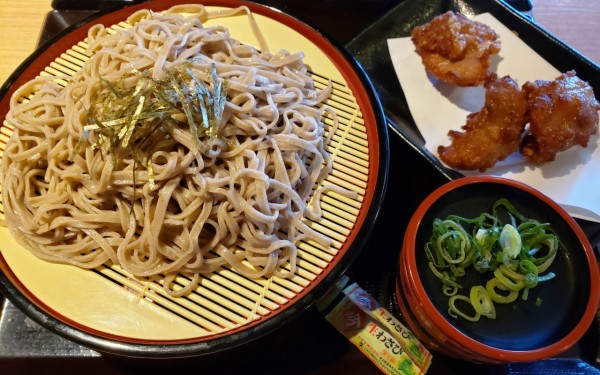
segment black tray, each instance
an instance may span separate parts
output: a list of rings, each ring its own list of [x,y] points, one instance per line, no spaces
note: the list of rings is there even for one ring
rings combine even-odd
[[[470,15],[474,15],[487,12],[491,14],[501,22],[519,35],[521,39],[557,69],[562,72],[574,69],[580,78],[590,83],[596,94],[600,94],[600,66],[581,54],[541,27],[533,22],[529,16],[520,11],[503,0],[405,0],[393,8],[377,21],[373,23],[345,45],[361,64],[370,77],[378,93],[391,129],[391,137],[397,136],[431,165],[438,176],[447,180],[463,176],[459,172],[446,168],[437,158],[424,148],[424,141],[410,113],[405,95],[398,81],[388,52],[387,39],[408,36],[414,27],[427,22],[436,16],[450,10]],[[597,255],[600,253],[600,225],[584,220],[576,219],[587,235]]]
[[[558,68],[575,68],[600,93],[600,68],[530,22],[528,18],[499,0],[308,0],[300,1],[278,0],[257,0],[257,2],[277,8],[299,18],[339,43],[344,44],[369,73],[378,91],[390,124],[390,176],[384,204],[368,244],[349,273],[350,278],[358,283],[395,314],[401,317],[394,293],[396,266],[406,224],[419,203],[438,186],[459,175],[442,167],[437,160],[423,151],[423,142],[410,114],[387,52],[386,38],[407,36],[413,26],[449,9],[459,10],[468,14],[489,12],[508,26],[517,30],[524,39]],[[158,361],[150,361],[102,356],[93,357],[78,355],[66,345],[69,356],[34,357],[33,352],[28,356],[13,357],[8,361],[0,361],[0,367],[7,373],[27,373],[41,365],[50,373],[58,373],[69,367],[86,366],[88,374],[105,373],[145,373],[152,370],[178,372],[201,369],[222,374],[252,373],[273,374],[277,373],[318,375],[331,373],[374,374],[378,372],[374,366],[365,365],[366,360],[358,359],[350,343],[323,319],[323,313],[311,308],[301,319],[253,344],[205,358]],[[596,357],[599,347],[600,329],[596,320],[583,338],[572,348],[558,358],[527,364],[477,365],[448,358],[436,353],[428,375],[480,374],[517,375],[556,374],[600,374]],[[48,37],[63,28],[93,14],[105,5],[126,5],[140,0],[116,0],[96,1],[54,0],[53,5],[56,10],[50,13],[43,31]],[[52,333],[41,333],[38,340],[46,347],[55,342]],[[509,2],[524,11],[530,10],[526,0],[516,0]],[[586,231],[595,244],[600,241],[593,231]],[[29,326],[28,337],[36,335]],[[80,4],[78,9],[73,8],[73,3]]]
[[[396,305],[396,297],[394,293],[396,256],[399,251],[402,241],[397,234],[403,232],[409,217],[422,199],[443,183],[462,175],[442,165],[437,158],[424,148],[424,141],[410,113],[406,99],[398,80],[388,52],[387,38],[408,37],[413,27],[427,22],[435,16],[450,10],[472,15],[488,12],[516,33],[559,71],[576,70],[579,76],[590,83],[596,93],[600,93],[600,67],[533,22],[530,17],[501,0],[406,0],[395,7],[353,39],[346,46],[368,73],[379,94],[390,128],[390,180],[381,217],[369,245],[373,249],[388,249],[380,254],[389,257],[382,263],[395,265],[382,268],[380,260],[371,260],[366,257],[358,262],[362,266],[352,276],[377,298],[396,314],[401,315]],[[599,350],[600,330],[597,318],[582,339],[572,348],[558,358],[527,364],[495,365],[476,365],[450,359],[435,352],[430,374],[488,373],[499,374],[549,374],[600,374]],[[597,255],[600,242],[600,225],[583,220],[577,220],[590,240]],[[417,180],[409,176],[420,176]]]
[[[347,48],[359,60],[374,82],[387,115],[392,125],[404,138],[421,151],[424,142],[410,114],[405,96],[397,79],[393,79],[396,75],[387,49],[387,39],[410,36],[411,30],[416,26],[427,22],[435,16],[450,10],[469,15],[474,15],[486,12],[490,13],[505,25],[518,34],[520,38],[560,71],[576,70],[579,77],[590,83],[596,93],[600,93],[600,67],[533,22],[529,17],[501,0],[406,0],[394,8],[348,43]],[[456,176],[456,172],[450,171],[439,164],[436,160],[432,160],[435,166],[451,177]],[[432,155],[425,155],[430,159]]]

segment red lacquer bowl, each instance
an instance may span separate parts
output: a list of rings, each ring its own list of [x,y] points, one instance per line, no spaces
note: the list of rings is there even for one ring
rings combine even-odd
[[[598,266],[591,246],[583,231],[572,217],[558,204],[540,192],[522,183],[507,179],[489,176],[461,178],[443,185],[426,198],[418,208],[409,222],[402,249],[397,277],[398,305],[416,336],[432,349],[453,357],[479,363],[529,362],[556,356],[570,348],[582,337],[594,319],[599,304],[599,277]],[[431,236],[433,219],[444,218],[451,214],[466,217],[475,217],[484,212],[490,212],[493,203],[500,198],[506,198],[525,216],[543,222],[548,222],[555,231],[563,245],[548,271],[554,272],[556,277],[531,289],[527,300],[519,298],[511,304],[496,304],[496,319],[490,319],[483,317],[477,322],[454,318],[448,314],[448,296],[443,294],[440,280],[435,277],[429,268],[424,246]],[[482,284],[490,276],[482,275],[471,269],[465,277],[464,285]],[[541,306],[535,303],[542,300]]]

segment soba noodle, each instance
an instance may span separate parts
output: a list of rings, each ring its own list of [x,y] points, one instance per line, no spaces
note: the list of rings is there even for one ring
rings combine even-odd
[[[324,118],[331,120],[333,133],[337,123],[334,111],[322,103],[331,95],[331,86],[318,91],[299,53],[270,52],[261,37],[260,50],[232,39],[226,27],[203,27],[210,16],[201,5],[169,10],[162,14],[142,10],[128,20],[135,25],[112,33],[100,25],[93,26],[87,35],[91,57],[63,86],[48,78],[38,78],[17,89],[5,120],[14,130],[2,158],[2,198],[8,228],[22,245],[44,260],[70,264],[89,269],[112,263],[139,277],[164,276],[164,286],[171,295],[183,295],[195,287],[200,276],[226,266],[251,278],[266,276],[290,277],[296,270],[297,247],[300,241],[311,240],[328,247],[332,240],[310,228],[305,219],[320,220],[319,198],[311,208],[308,202],[316,188],[316,197],[331,186],[319,187],[333,166],[330,155],[325,151]],[[173,79],[175,72],[187,73],[189,87],[215,92],[217,85],[226,84],[226,101],[212,135],[206,123],[194,123],[180,102],[181,112],[137,117],[118,107],[106,109],[100,98],[115,94],[116,87],[137,91],[142,79],[155,86]],[[129,140],[142,151],[141,142],[151,144],[140,157],[107,141],[99,130],[100,120],[90,114],[119,111],[132,123],[131,132],[142,125],[154,131]],[[191,282],[184,288],[171,287],[177,274],[189,275]],[[162,95],[176,95],[157,92],[145,96],[147,103]],[[134,111],[138,116],[144,105],[138,102]],[[193,132],[193,126],[204,127],[205,131]],[[193,13],[184,17],[181,10]],[[29,100],[19,100],[32,94]]]

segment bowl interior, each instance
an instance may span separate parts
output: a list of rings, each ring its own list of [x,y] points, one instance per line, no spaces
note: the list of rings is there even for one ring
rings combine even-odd
[[[585,250],[576,233],[559,213],[546,204],[542,199],[513,186],[484,182],[464,185],[448,192],[434,203],[423,216],[416,234],[415,256],[418,273],[422,286],[439,313],[453,326],[465,335],[488,346],[505,350],[525,351],[539,349],[552,344],[568,335],[580,321],[587,307],[591,276]],[[527,300],[518,299],[510,304],[496,304],[496,319],[490,319],[483,317],[477,322],[470,322],[462,318],[456,319],[448,314],[448,296],[443,294],[441,283],[432,273],[428,266],[428,261],[423,249],[431,235],[432,223],[435,218],[444,218],[451,214],[474,218],[483,212],[490,212],[495,201],[502,197],[507,198],[524,216],[544,222],[549,222],[563,244],[564,251],[560,250],[548,271],[554,272],[556,277],[531,289]],[[461,282],[465,287],[459,293],[467,296],[471,286],[484,284],[489,278],[470,269]],[[542,302],[538,307],[535,302],[539,297]]]
[[[217,15],[225,9],[243,6],[252,11],[252,20],[259,25],[271,50],[303,51],[317,88],[332,85],[334,93],[328,103],[340,120],[336,128],[328,118],[326,126],[332,137],[326,147],[335,159],[332,170],[325,183],[356,191],[357,199],[346,199],[336,191],[323,192],[325,219],[315,223],[305,217],[302,221],[332,240],[332,246],[318,246],[307,240],[298,243],[298,271],[290,278],[271,277],[247,278],[227,266],[201,276],[197,287],[187,295],[174,298],[163,290],[164,277],[135,278],[116,265],[108,264],[89,270],[43,261],[21,247],[6,228],[0,228],[0,291],[37,322],[73,340],[103,352],[138,357],[175,357],[210,354],[246,344],[277,329],[308,310],[339,276],[348,269],[368,239],[384,197],[389,159],[385,118],[368,78],[348,53],[307,24],[282,12],[262,5],[234,0],[204,0],[207,11]],[[37,75],[58,76],[75,73],[89,57],[85,53],[87,32],[95,24],[103,24],[111,29],[129,27],[123,22],[137,10],[144,9],[160,12],[173,6],[190,3],[185,0],[163,0],[146,2],[102,13],[69,29],[38,51],[15,72],[12,79],[0,89],[0,156],[14,128],[3,124],[13,91]],[[258,46],[246,14],[207,20],[202,25],[226,27],[234,38],[245,44]],[[173,290],[189,284],[190,278],[180,274],[173,283]],[[179,11],[187,14],[189,7],[178,7]],[[5,213],[0,206],[0,218]]]

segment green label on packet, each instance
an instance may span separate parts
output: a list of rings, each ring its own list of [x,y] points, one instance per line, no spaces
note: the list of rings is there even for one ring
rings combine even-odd
[[[343,293],[356,305],[362,309],[365,313],[385,326],[389,330],[391,335],[400,343],[402,347],[416,364],[422,369],[426,371],[431,361],[431,354],[418,340],[406,326],[405,326],[387,310],[383,307],[365,291],[359,287],[355,282],[343,290]]]
[[[380,306],[365,292],[356,285],[352,284],[344,290],[345,298],[326,316],[327,320],[343,334],[381,370],[388,375],[418,375],[426,372],[431,362],[432,356],[401,323],[388,312]]]

